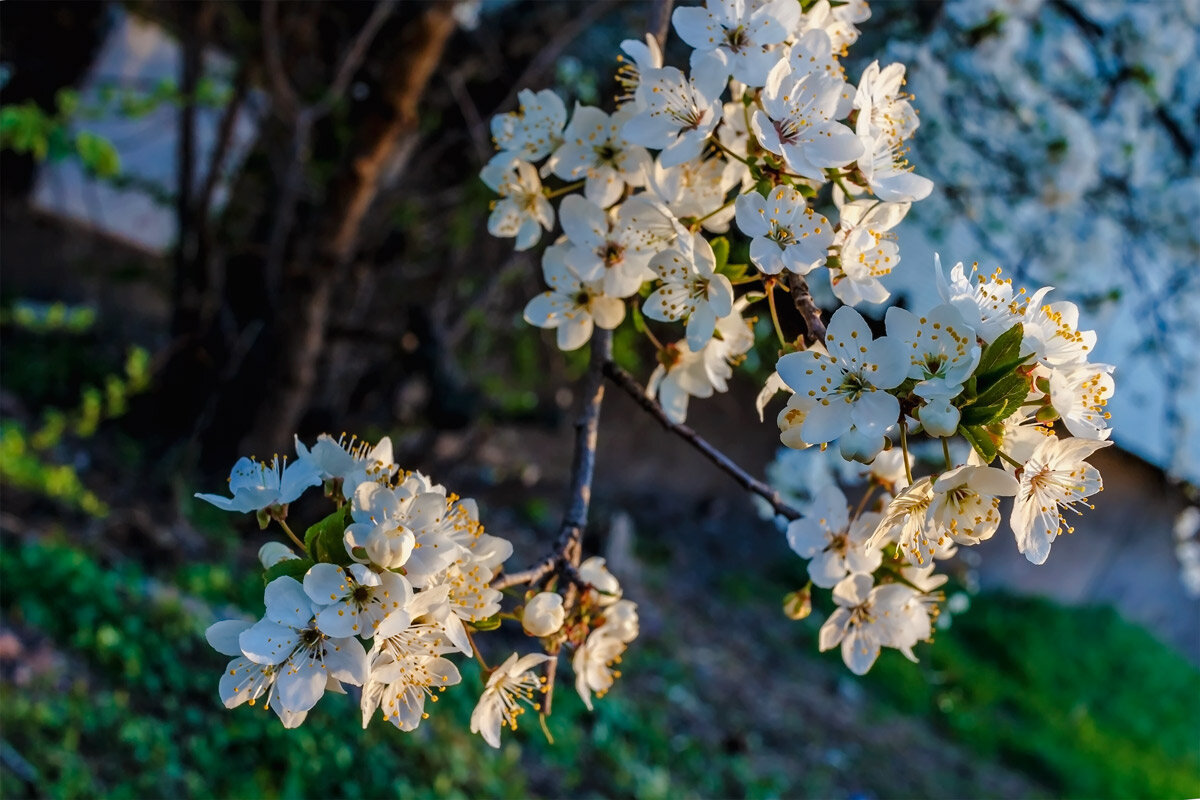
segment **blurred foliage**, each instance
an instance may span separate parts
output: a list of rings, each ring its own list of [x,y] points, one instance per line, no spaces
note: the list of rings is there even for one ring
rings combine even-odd
[[[50,499],[64,506],[99,518],[108,513],[106,504],[85,486],[73,464],[52,464],[52,457],[66,436],[87,440],[95,435],[101,423],[121,416],[127,412],[129,398],[148,389],[150,381],[150,354],[142,347],[133,347],[128,350],[121,374],[103,373],[95,383],[81,385],[76,406],[66,411],[48,406],[42,413],[40,424],[32,430],[18,419],[0,420],[0,481]],[[38,399],[42,381],[35,379],[25,382],[19,380],[26,368],[34,375],[46,368],[63,372],[62,379],[75,378],[69,365],[78,359],[90,359],[94,366],[97,360],[86,345],[81,346],[78,335],[89,332],[95,321],[95,313],[89,308],[68,306],[62,303],[44,304],[18,302],[0,316],[6,327],[33,335],[33,340],[61,338],[60,347],[51,346],[51,353],[72,353],[63,363],[48,363],[39,356],[43,348],[24,349],[20,340],[15,353],[9,353],[5,359],[4,380],[7,386],[21,386],[26,399]]]
[[[974,598],[968,612],[954,617],[952,626],[919,654],[923,663],[914,666],[898,657],[881,659],[870,675],[870,683],[906,714],[927,715],[986,758],[1003,761],[1045,783],[1061,797],[1100,798],[1194,796],[1200,786],[1200,741],[1196,737],[1200,711],[1200,671],[1143,629],[1125,621],[1110,607],[1064,608],[1044,599],[987,594]]]
[[[72,120],[78,109],[78,93],[63,89],[56,96],[56,112],[50,115],[32,101],[0,108],[0,149],[10,149],[20,154],[29,154],[39,161],[60,161],[70,156],[77,156],[85,168],[100,177],[112,177],[118,175],[121,168],[119,156],[112,143],[88,131],[72,131]]]

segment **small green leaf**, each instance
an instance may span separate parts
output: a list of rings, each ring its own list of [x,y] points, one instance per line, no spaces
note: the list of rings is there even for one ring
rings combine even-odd
[[[264,583],[268,584],[279,577],[288,576],[302,582],[304,576],[315,563],[310,559],[292,558],[294,559],[286,559],[275,564],[264,572]]]
[[[722,236],[714,238],[710,243],[715,257],[717,271],[721,271],[728,261],[730,246],[727,238]]]
[[[318,562],[326,562],[341,565],[349,565],[351,561],[344,544],[344,533],[349,517],[349,504],[324,518],[307,529],[304,540],[309,556]]]
[[[959,432],[983,459],[985,464],[990,464],[996,457],[998,449],[997,440],[987,428],[979,425],[960,425]]]
[[[748,269],[748,264],[740,263],[733,264],[727,263],[717,270],[720,274],[724,274],[731,282],[735,282],[741,280],[746,276]]]
[[[117,175],[120,171],[120,161],[118,153],[112,143],[105,139],[89,132],[84,131],[77,134],[75,144],[81,160],[88,169],[101,177],[111,177]]]

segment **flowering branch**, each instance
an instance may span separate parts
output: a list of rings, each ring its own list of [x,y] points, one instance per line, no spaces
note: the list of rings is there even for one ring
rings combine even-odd
[[[647,395],[645,388],[626,371],[610,361],[604,364],[604,374],[617,386],[627,393],[646,411],[668,430],[683,438],[714,464],[734,478],[742,487],[766,500],[778,514],[793,520],[801,516],[799,511],[784,501],[779,494],[763,482],[755,478],[718,449],[685,424],[673,422],[659,403]]]
[[[535,585],[557,571],[576,584],[581,582],[575,569],[580,563],[580,543],[587,520],[591,496],[600,411],[604,393],[604,369],[611,363],[612,343],[612,331],[598,330],[593,336],[591,344],[591,357],[584,385],[584,406],[576,422],[575,448],[571,473],[571,483],[568,505],[559,534],[551,553],[528,569],[501,576],[490,585],[499,590],[522,584]]]

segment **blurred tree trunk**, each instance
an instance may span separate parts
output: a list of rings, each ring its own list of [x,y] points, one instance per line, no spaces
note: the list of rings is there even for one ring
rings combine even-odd
[[[368,215],[377,196],[400,178],[417,142],[419,122],[418,103],[456,27],[452,2],[435,2],[407,24],[394,48],[395,56],[384,68],[383,103],[380,112],[362,123],[343,165],[326,192],[324,205],[312,216],[319,221],[316,240],[308,247],[285,268],[277,316],[278,348],[249,439],[250,449],[265,452],[286,444],[297,430],[314,390],[327,338],[331,309],[337,289],[348,277],[349,268],[361,246]]]

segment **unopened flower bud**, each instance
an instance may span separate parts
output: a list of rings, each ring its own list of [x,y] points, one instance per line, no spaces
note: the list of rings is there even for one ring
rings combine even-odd
[[[602,606],[611,605],[621,598],[621,590],[618,580],[606,569],[606,559],[599,557],[591,557],[583,562],[578,569],[579,576],[599,593],[597,603]]]
[[[258,556],[260,561],[264,569],[269,569],[279,563],[286,560],[292,560],[300,558],[288,546],[280,542],[271,541],[265,544],[259,549]]]
[[[565,614],[562,595],[552,592],[542,592],[533,597],[526,603],[522,619],[522,624],[526,632],[532,636],[543,637],[556,633],[563,625]]]
[[[809,616],[812,610],[811,586],[807,586],[802,589],[788,594],[783,598],[783,612],[790,620],[801,620]]]
[[[1051,406],[1041,406],[1036,413],[1036,418],[1038,422],[1047,423],[1053,422],[1059,418],[1059,413]]]

